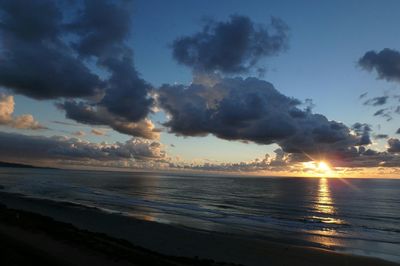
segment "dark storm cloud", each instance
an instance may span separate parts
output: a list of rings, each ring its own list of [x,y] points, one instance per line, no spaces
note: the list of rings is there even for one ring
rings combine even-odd
[[[102,83],[97,75],[92,73],[80,60],[76,58],[68,47],[62,40],[62,21],[63,17],[55,1],[48,0],[38,1],[24,1],[20,0],[12,1],[0,0],[1,20],[0,28],[1,38],[0,84],[19,93],[38,99],[52,99],[62,97],[81,97],[94,95],[101,89]]]
[[[74,21],[67,25],[67,28],[79,36],[79,40],[74,42],[72,45],[82,57],[96,57],[97,65],[107,70],[110,74],[110,78],[105,81],[106,87],[104,96],[98,105],[104,107],[111,113],[123,119],[133,122],[137,122],[145,118],[148,114],[153,103],[152,98],[148,96],[152,87],[140,77],[134,66],[133,59],[133,52],[125,43],[126,40],[130,33],[131,27],[132,1],[118,1],[120,2],[101,0],[85,0],[83,9],[79,14]]]
[[[275,55],[286,49],[288,38],[288,27],[284,22],[277,18],[272,18],[270,25],[266,26],[257,25],[249,18],[244,16],[234,15],[226,22],[217,22],[212,20],[207,23],[201,31],[190,36],[184,36],[179,38],[174,41],[172,46],[173,52],[173,57],[180,63],[188,66],[198,71],[217,71],[227,73],[233,73],[244,72],[257,63],[262,57]]]
[[[59,9],[55,4],[55,1],[48,0],[38,1],[34,1],[14,0],[16,1],[1,0],[0,5],[2,12],[2,18],[1,29],[21,40],[34,41],[46,39],[57,39],[60,31],[60,26],[62,18],[62,14]]]
[[[193,84],[189,87],[171,85],[165,85],[160,88],[159,95],[159,104],[173,117],[165,125],[170,128],[171,132],[188,136],[200,136],[212,133],[221,138],[232,140],[256,140],[265,144],[269,144],[293,134],[296,128],[289,122],[290,118],[289,110],[295,111],[298,101],[287,97],[276,91],[270,83],[253,78],[243,79],[225,79],[213,86],[198,84]],[[255,124],[249,124],[252,120]]]
[[[87,56],[99,56],[97,57],[107,56],[111,54],[120,53],[122,48],[120,44],[124,42],[131,29],[131,15],[133,6],[132,5],[133,1],[124,0],[117,3],[104,0],[84,0],[84,8],[80,11],[76,20],[68,24],[66,27],[70,30],[78,34],[82,38],[78,41],[73,43],[74,48],[82,55]]]
[[[138,121],[145,118],[148,114],[153,103],[153,99],[149,95],[151,87],[148,83],[141,79],[133,66],[132,58],[128,56],[121,59],[114,59],[112,58],[108,59],[106,63],[111,71],[112,75],[107,82],[108,86],[107,87],[106,94],[100,102],[99,105],[106,107],[111,113],[122,117],[130,121]]]
[[[84,102],[67,101],[57,105],[58,107],[66,112],[66,117],[74,120],[81,123],[91,125],[104,125],[108,126],[117,131],[123,134],[134,136],[142,137],[148,139],[157,139],[159,136],[159,130],[155,128],[153,124],[150,120],[146,119],[141,120],[137,122],[132,122],[119,116],[117,116],[111,113],[105,108],[100,106],[94,105],[90,105]]]
[[[52,137],[36,136],[31,136],[13,133],[0,132],[0,159],[13,160],[53,161],[58,160],[81,161],[89,160],[106,161],[131,160],[141,160],[162,158],[165,157],[165,153],[157,142],[142,140],[133,138],[123,143],[117,142],[113,144],[97,143],[92,143],[74,138],[70,138],[57,136]]]
[[[40,44],[17,44],[10,53],[4,56],[4,61],[0,61],[0,84],[15,91],[17,93],[22,94],[35,99],[53,99],[61,97],[82,97],[95,95],[100,87],[101,83],[97,76],[91,73],[81,62],[60,50],[46,47]]]
[[[363,57],[360,58],[358,62],[361,67],[366,70],[370,71],[375,70],[377,73],[379,79],[384,79],[390,81],[400,81],[400,53],[394,49],[385,48],[379,52],[373,51],[366,52]]]
[[[367,105],[378,106],[385,105],[387,102],[389,98],[389,96],[379,96],[381,97],[376,97],[369,99],[363,103],[365,104],[363,105]]]
[[[0,84],[19,93],[36,99],[85,98],[98,99],[97,102],[88,102],[84,105],[93,106],[90,113],[97,118],[92,120],[93,124],[107,125],[122,133],[142,137],[155,137],[148,127],[153,125],[146,120],[154,101],[150,96],[151,86],[141,78],[134,65],[133,58],[133,51],[125,43],[130,34],[131,26],[132,1],[87,0],[68,4],[72,8],[66,17],[60,5],[65,1],[53,1],[49,0],[37,1],[0,1],[1,17],[0,29],[2,37],[2,59],[0,63]],[[109,73],[109,77],[101,80],[88,66],[94,61],[97,67],[102,69]],[[91,124],[80,117],[67,114],[68,118],[78,117],[76,121]],[[106,112],[106,117],[100,117]],[[98,110],[102,111],[94,115]]]
[[[163,85],[158,92],[158,103],[169,115],[171,119],[164,124],[173,133],[186,136],[203,136],[211,134],[223,139],[249,141],[261,144],[277,143],[285,152],[294,153],[343,152],[352,146],[370,144],[369,128],[360,124],[358,130],[352,135],[350,129],[343,124],[335,121],[329,121],[324,115],[314,114],[308,109],[303,110],[299,108],[301,101],[280,94],[270,83],[255,78],[211,79],[203,78],[187,87],[180,85]]]

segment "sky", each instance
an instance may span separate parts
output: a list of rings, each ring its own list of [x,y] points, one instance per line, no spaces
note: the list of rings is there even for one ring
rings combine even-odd
[[[399,18],[396,11],[400,6],[399,1],[172,1],[106,0],[12,1],[0,0],[0,160],[50,166],[79,168],[102,167],[132,170],[210,171],[272,175],[325,175],[398,177],[400,168],[399,113],[400,52]]]

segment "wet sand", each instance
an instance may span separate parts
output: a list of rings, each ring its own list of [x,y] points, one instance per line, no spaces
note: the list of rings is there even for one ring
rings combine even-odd
[[[400,265],[379,259],[338,253],[316,248],[312,248],[259,240],[248,237],[212,232],[200,231],[176,226],[141,220],[115,214],[109,214],[94,208],[83,207],[78,205],[61,203],[46,200],[25,198],[18,195],[6,193],[0,193],[0,203],[4,205],[0,207],[0,248],[2,261],[6,261],[6,265],[31,265],[30,260],[45,265],[217,265],[231,263],[246,265],[369,265]]]

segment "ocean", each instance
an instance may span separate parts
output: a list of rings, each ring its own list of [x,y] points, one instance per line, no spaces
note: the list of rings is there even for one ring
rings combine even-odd
[[[328,178],[238,177],[201,175],[197,174],[143,173],[64,170],[0,168],[0,184],[6,192],[20,193],[27,196],[74,203],[97,208],[109,212],[131,216],[135,218],[203,230],[245,235],[268,240],[317,247],[347,253],[378,257],[400,263],[400,179],[350,179]]]

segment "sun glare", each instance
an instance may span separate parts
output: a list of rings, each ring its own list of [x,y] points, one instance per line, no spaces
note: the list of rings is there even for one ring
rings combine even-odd
[[[332,170],[327,162],[323,161],[320,161],[316,163],[316,170],[317,174],[323,177],[327,177],[332,176]]]
[[[304,170],[309,174],[313,175],[311,176],[322,177],[332,177],[334,173],[329,164],[330,163],[328,163],[324,161],[309,161],[311,162],[307,162],[303,163]]]
[[[327,171],[331,171],[330,167],[329,166],[326,162],[322,161],[321,161],[319,162],[318,163],[318,168],[319,170],[327,172]]]

